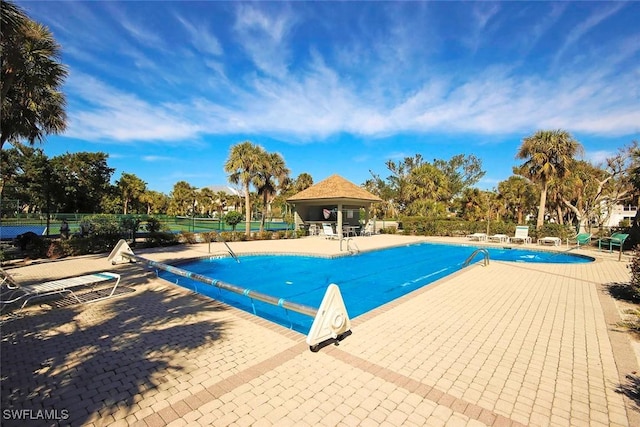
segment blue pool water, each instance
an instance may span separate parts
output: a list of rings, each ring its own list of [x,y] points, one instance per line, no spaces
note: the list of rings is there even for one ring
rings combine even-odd
[[[275,255],[241,256],[239,264],[232,258],[212,258],[181,264],[180,268],[228,283],[315,308],[319,306],[328,285],[335,282],[340,288],[349,316],[353,318],[461,269],[465,261],[478,247],[424,243],[399,247],[334,258],[290,255]],[[311,326],[312,318],[220,289],[166,272],[161,272],[160,277],[213,298],[306,334]],[[487,248],[491,260],[534,263],[584,263],[594,259],[567,253],[549,252],[504,248]],[[473,261],[482,261],[482,254],[478,254]]]

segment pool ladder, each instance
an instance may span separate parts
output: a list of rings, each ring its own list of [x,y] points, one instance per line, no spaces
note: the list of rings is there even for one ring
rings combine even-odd
[[[340,241],[340,251],[342,251],[342,242],[346,240],[346,250],[352,253],[359,253],[360,251],[358,247],[355,242],[352,238],[341,238]]]
[[[224,243],[224,244],[226,247],[229,254],[235,259],[237,263],[240,263],[240,260],[227,243],[219,234],[216,238],[217,241]]]
[[[467,258],[463,264],[463,267],[467,267],[474,258],[478,253],[482,253],[484,256],[484,266],[485,266],[489,265],[489,253],[486,249],[482,248],[478,248]]]

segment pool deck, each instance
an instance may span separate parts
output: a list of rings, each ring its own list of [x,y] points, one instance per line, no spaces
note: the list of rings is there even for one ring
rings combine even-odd
[[[289,425],[394,426],[640,426],[639,404],[620,391],[639,368],[637,345],[627,333],[616,328],[624,307],[606,292],[606,284],[629,282],[629,253],[619,256],[593,250],[573,250],[598,258],[590,264],[527,264],[492,261],[485,268],[481,262],[352,320],[352,335],[313,354],[305,343],[305,336],[163,281],[137,263],[109,265],[104,254],[37,263],[6,270],[19,282],[28,283],[102,271],[113,271],[123,275],[118,297],[85,305],[63,301],[36,303],[19,314],[3,313],[0,352],[2,425],[56,425],[42,416],[59,417],[60,425],[205,426]],[[260,252],[339,254],[339,242],[313,237],[301,239],[229,243],[238,254]],[[225,252],[219,243],[136,251],[137,255],[168,263]],[[483,245],[464,238],[423,238],[404,236],[377,235],[353,238],[361,251],[421,241]],[[524,248],[566,250],[566,246],[544,248],[532,243]]]

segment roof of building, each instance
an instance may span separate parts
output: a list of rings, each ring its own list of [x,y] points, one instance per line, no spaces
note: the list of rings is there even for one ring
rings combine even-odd
[[[241,191],[232,187],[224,185],[211,185],[202,188],[200,189],[206,188],[216,193],[220,192],[224,192],[229,195],[241,195]]]
[[[359,200],[373,202],[379,202],[383,200],[363,188],[355,184],[336,174],[335,174],[288,198],[287,201],[291,202],[324,199],[340,199]]]

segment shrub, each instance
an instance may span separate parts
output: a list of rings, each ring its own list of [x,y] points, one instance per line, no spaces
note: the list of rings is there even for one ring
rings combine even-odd
[[[224,217],[224,222],[228,225],[232,227],[233,231],[235,231],[237,224],[241,222],[242,220],[242,215],[240,212],[234,211],[229,211]]]
[[[224,241],[234,241],[234,235],[235,233],[225,231],[218,234]]]
[[[96,215],[92,215],[85,217],[81,223],[81,229],[84,224],[86,231],[91,235],[99,235],[103,236],[112,235],[121,235],[121,225],[115,216],[104,214],[98,214]],[[88,225],[88,230],[86,229]]]
[[[634,249],[633,256],[631,262],[628,266],[631,271],[631,279],[629,284],[632,292],[634,294],[635,298],[640,299],[640,246],[636,246]]]
[[[206,232],[200,233],[202,240],[206,243],[208,243],[216,241],[216,240],[218,233],[214,231],[210,231],[212,232]]]
[[[260,232],[254,233],[254,238],[257,240],[271,240],[273,236],[273,232],[269,231],[264,231]]]
[[[156,218],[154,217],[147,218],[146,229],[149,233],[156,233],[162,231],[170,231],[164,227],[162,222]]]
[[[146,240],[146,247],[169,246],[174,245],[179,243],[176,235],[172,233],[168,232],[158,231],[160,232],[151,232],[147,235]]]
[[[47,238],[38,235],[32,232],[26,232],[26,233],[18,235],[15,240],[14,244],[19,247],[22,252],[30,258],[41,258],[46,256],[49,246],[49,242]]]
[[[182,231],[181,233],[180,231],[180,236],[179,240],[187,243],[192,244],[198,243],[198,240],[196,234],[191,232]]]

